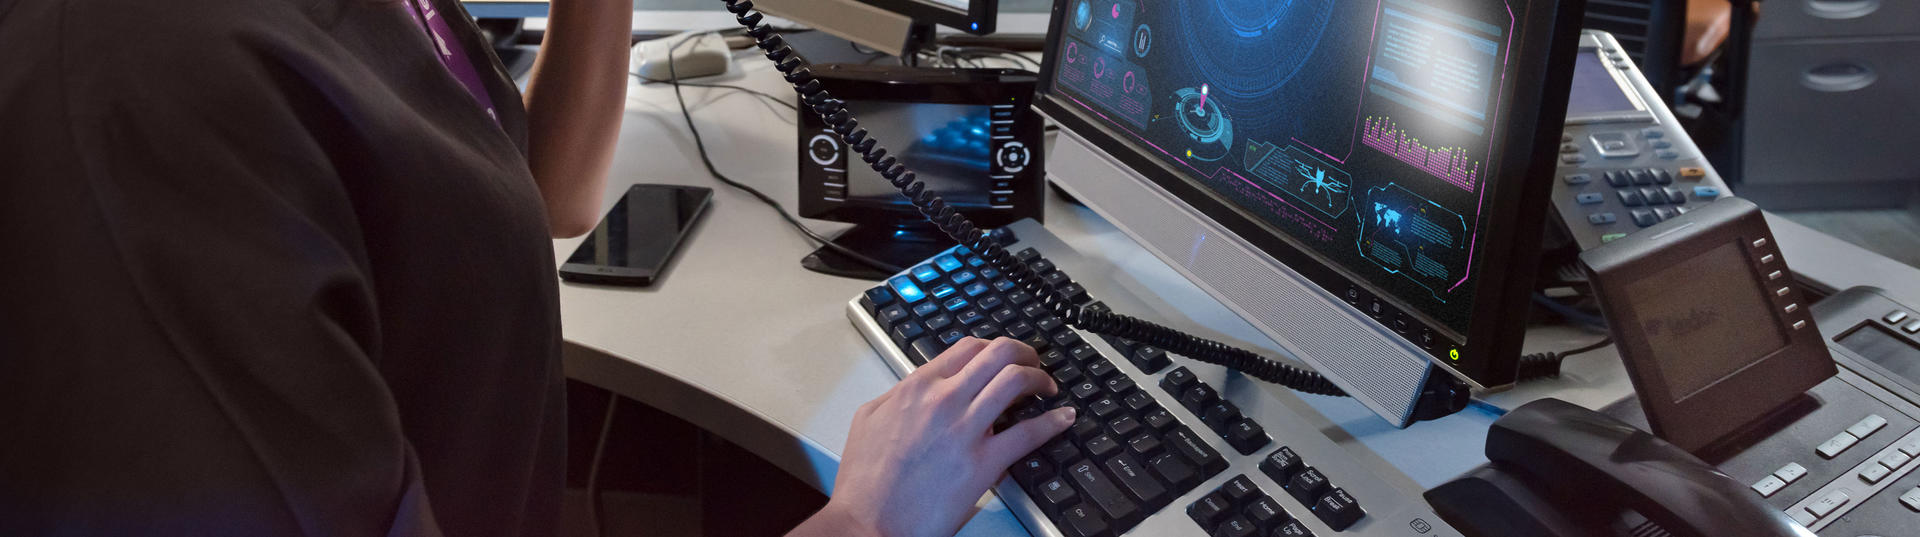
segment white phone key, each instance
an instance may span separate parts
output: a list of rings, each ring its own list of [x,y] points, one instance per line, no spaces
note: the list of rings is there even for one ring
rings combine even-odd
[[[1777,477],[1786,483],[1791,483],[1806,475],[1807,471],[1804,467],[1796,463],[1789,463],[1774,472],[1773,476]]]
[[[1786,486],[1786,483],[1777,477],[1769,475],[1751,485],[1751,488],[1764,497],[1769,497],[1776,493]]]

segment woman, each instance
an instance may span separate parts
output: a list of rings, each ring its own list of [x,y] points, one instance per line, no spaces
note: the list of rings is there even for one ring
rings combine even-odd
[[[519,94],[464,13],[453,0],[0,0],[0,48],[10,52],[0,76],[0,243],[9,247],[0,294],[0,535],[368,535],[541,536],[556,534],[565,446],[552,237],[582,234],[595,224],[624,99],[631,0],[557,0],[528,93]],[[1066,428],[1068,410],[990,435],[991,420],[1019,396],[1054,391],[1029,350],[1014,342],[969,341],[942,356],[858,412],[830,506],[795,532],[826,535],[950,534],[965,520],[977,496],[1017,457]]]

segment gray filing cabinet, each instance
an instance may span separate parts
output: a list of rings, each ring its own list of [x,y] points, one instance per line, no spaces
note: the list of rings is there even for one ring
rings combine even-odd
[[[1771,0],[1762,3],[1751,59],[1739,193],[1772,210],[1883,207],[1900,207],[1912,202],[1920,191],[1920,0]]]

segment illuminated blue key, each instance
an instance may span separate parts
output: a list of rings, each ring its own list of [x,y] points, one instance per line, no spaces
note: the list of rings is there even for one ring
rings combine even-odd
[[[941,272],[930,265],[923,264],[912,269],[911,273],[915,279],[922,283],[930,283],[941,277]]]
[[[957,285],[963,285],[973,280],[977,277],[974,273],[966,271],[962,271],[958,272],[953,272],[950,277],[952,282]]]
[[[965,297],[953,297],[942,304],[944,308],[949,311],[958,311],[964,308],[969,304]]]
[[[935,299],[943,299],[957,292],[952,286],[943,284],[932,289],[931,293]]]
[[[956,255],[961,256],[965,256],[969,255],[973,253],[969,248],[963,245],[955,246],[952,252]]]
[[[1695,186],[1693,189],[1695,196],[1704,199],[1712,200],[1718,197],[1720,193],[1719,189],[1715,187],[1705,186]]]
[[[996,269],[990,267],[986,268],[980,269],[979,274],[982,278],[991,280],[999,277],[1002,274]]]
[[[975,282],[974,284],[968,285],[963,289],[968,296],[977,296],[989,290],[990,288],[987,284],[980,282]]]
[[[942,255],[934,258],[934,263],[944,272],[949,272],[963,267],[963,264],[957,259],[951,255]]]
[[[986,263],[984,259],[980,257],[976,256],[971,256],[967,258],[967,265],[974,267],[979,267],[985,265]]]
[[[889,279],[889,285],[894,289],[895,293],[908,303],[913,303],[925,298],[925,293],[910,279],[905,276],[897,276]]]
[[[1015,283],[1003,279],[993,282],[993,287],[1002,292],[1008,291],[1016,287]]]

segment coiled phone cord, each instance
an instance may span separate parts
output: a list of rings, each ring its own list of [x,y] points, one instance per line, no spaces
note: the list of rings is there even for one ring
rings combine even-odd
[[[1306,393],[1335,396],[1347,394],[1320,374],[1262,357],[1251,352],[1125,315],[1081,307],[1068,300],[1054,285],[1043,280],[1030,267],[1007,251],[998,241],[955,210],[917,179],[915,173],[888,152],[824,87],[777,33],[760,23],[764,16],[753,10],[752,0],[725,0],[727,8],[798,93],[804,106],[816,113],[866,163],[901,192],[921,214],[959,244],[967,246],[1068,325],[1100,334],[1134,340],[1172,353],[1238,370],[1249,376]]]

